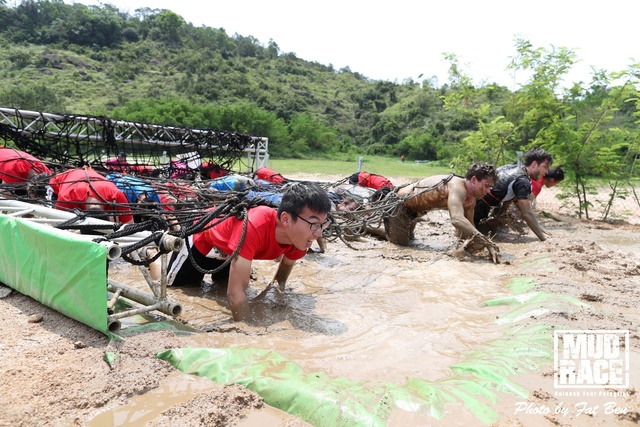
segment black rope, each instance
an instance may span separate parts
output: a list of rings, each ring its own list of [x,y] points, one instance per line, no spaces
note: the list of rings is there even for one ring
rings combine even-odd
[[[244,242],[248,221],[248,212],[246,208],[244,208],[243,213],[244,218],[243,221],[243,228],[238,245],[232,254],[228,256],[222,264],[216,268],[212,270],[208,270],[204,269],[198,265],[196,261],[193,257],[191,249],[188,244],[188,239],[185,239],[185,244],[187,245],[187,249],[190,261],[196,270],[203,274],[215,274],[220,271],[224,269],[237,255],[239,253]]]
[[[421,186],[414,186],[413,189],[421,189],[423,190],[415,194],[410,194],[404,197],[403,200],[407,200],[418,196],[427,192],[433,191],[443,185],[448,183],[454,177],[464,178],[453,173],[450,174],[435,184],[428,186],[423,187]]]

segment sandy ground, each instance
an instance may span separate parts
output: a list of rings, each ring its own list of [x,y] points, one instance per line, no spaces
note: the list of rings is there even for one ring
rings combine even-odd
[[[126,423],[109,420],[98,423],[94,421],[98,415],[162,387],[169,381],[177,381],[175,370],[154,356],[162,350],[184,346],[183,338],[167,331],[146,332],[115,341],[16,292],[0,299],[1,322],[0,329],[0,426],[130,425],[181,426],[220,425],[301,426],[306,422],[264,404],[260,396],[239,386],[205,385],[201,392],[182,401],[166,402],[162,414],[145,424],[141,421]],[[502,252],[505,275],[514,261],[540,252],[548,253],[559,266],[554,272],[532,268],[527,274],[539,282],[535,290],[564,293],[598,306],[599,310],[556,310],[546,315],[544,321],[566,326],[566,329],[629,329],[632,354],[632,384],[638,384],[640,372],[637,356],[640,352],[638,329],[640,321],[640,252],[637,245],[629,250],[624,239],[637,240],[640,226],[629,222],[606,223],[581,221],[563,214],[559,201],[553,198],[554,192],[544,190],[537,207],[559,220],[545,219],[545,225],[554,235],[548,242],[539,242],[531,233],[521,236],[512,232],[496,236]],[[499,426],[552,425],[637,425],[640,421],[640,397],[633,386],[624,396],[615,399],[617,406],[624,408],[626,413],[608,416],[570,414],[566,417],[551,413],[536,416],[514,415],[512,400],[502,403]],[[537,408],[546,406],[553,408],[566,399],[554,395],[551,368],[521,378],[533,390],[526,402]],[[120,356],[110,365],[105,359],[105,352],[112,352]],[[451,228],[444,225],[438,230],[446,239],[451,237]],[[595,242],[594,235],[609,243]]]

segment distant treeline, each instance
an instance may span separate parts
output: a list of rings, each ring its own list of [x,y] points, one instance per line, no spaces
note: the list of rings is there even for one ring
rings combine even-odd
[[[628,71],[616,75],[596,69],[591,82],[579,82],[566,89],[560,84],[578,58],[567,48],[538,48],[525,39],[515,41],[517,54],[509,67],[532,77],[514,92],[497,84],[474,85],[453,53],[444,57],[450,65],[449,81],[441,85],[434,77],[418,82],[410,80],[398,82],[372,80],[359,73],[298,58],[294,52],[282,52],[274,39],[265,46],[251,36],[229,35],[222,29],[193,26],[170,10],[139,8],[132,16],[109,5],[66,4],[61,0],[27,0],[15,5],[0,0],[0,74],[0,106],[56,113],[88,114],[150,123],[236,131],[269,137],[272,157],[337,157],[372,154],[445,161],[462,173],[471,162],[485,161],[498,165],[515,161],[516,152],[538,145],[554,154],[557,163],[566,166],[576,191],[586,193],[585,177],[615,178],[635,176],[638,147],[637,68],[632,65]]]

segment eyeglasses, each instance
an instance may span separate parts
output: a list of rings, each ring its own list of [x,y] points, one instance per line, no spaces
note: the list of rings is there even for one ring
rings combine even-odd
[[[332,220],[328,219],[324,222],[320,223],[315,223],[311,222],[304,218],[298,215],[298,219],[300,219],[309,224],[311,232],[312,231],[317,231],[321,229],[324,230],[330,225],[331,221]]]

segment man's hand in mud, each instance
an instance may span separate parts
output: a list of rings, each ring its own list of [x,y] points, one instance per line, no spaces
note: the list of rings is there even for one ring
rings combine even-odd
[[[499,254],[499,250],[498,246],[494,244],[495,245],[489,246],[487,246],[487,249],[492,260],[494,264],[499,264],[500,262],[498,254]]]
[[[489,238],[478,232],[472,237],[466,240],[463,244],[463,249],[467,251],[473,253],[482,251],[485,247],[488,251],[491,259],[495,264],[499,264],[499,247]]]
[[[288,304],[287,303],[286,298],[284,292],[284,287],[280,287],[276,284],[274,284],[274,291],[275,301],[274,303],[275,307],[280,308],[286,308]]]
[[[277,282],[273,281],[254,299],[254,302],[272,302],[276,308],[286,308],[287,306],[286,298],[284,292],[284,286],[281,287]]]

